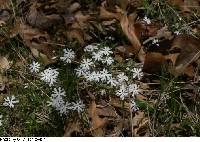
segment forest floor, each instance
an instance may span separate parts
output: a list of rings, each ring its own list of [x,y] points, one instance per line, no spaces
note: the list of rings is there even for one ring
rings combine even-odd
[[[126,137],[171,136],[200,136],[200,58],[200,0],[194,0],[0,0],[0,108],[0,136],[78,136]]]

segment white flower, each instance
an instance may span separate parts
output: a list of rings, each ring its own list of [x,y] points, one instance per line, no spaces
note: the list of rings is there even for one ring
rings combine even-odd
[[[141,68],[135,68],[131,70],[133,73],[133,79],[138,78],[139,80],[143,77],[143,73]]]
[[[111,65],[114,61],[112,57],[106,57],[104,61],[103,62],[103,63],[107,63],[107,65]]]
[[[72,61],[73,59],[74,61],[75,56],[75,52],[71,50],[73,49],[63,49],[64,55],[63,57],[60,57],[61,60],[66,62],[67,63],[71,63]]]
[[[104,68],[101,72],[100,70],[100,75],[101,81],[105,81],[109,80],[112,76],[112,74],[109,74],[107,70],[107,69]]]
[[[93,71],[91,74],[89,74],[85,77],[87,81],[91,81],[89,82],[94,81],[99,82],[100,80],[100,73],[98,72]]]
[[[118,75],[117,76],[119,82],[122,83],[124,81],[128,81],[128,77],[123,73],[125,72],[122,73]]]
[[[63,90],[60,86],[58,89],[54,88],[53,92],[54,93],[50,95],[55,98],[56,97],[60,97],[65,96],[65,93],[64,88]]]
[[[32,64],[31,63],[29,68],[31,73],[35,73],[39,72],[40,66],[41,65],[37,62],[33,61]]]
[[[139,94],[139,88],[137,84],[130,84],[129,87],[129,93],[132,93],[133,97],[134,96]]]
[[[86,80],[91,74],[91,72],[89,71],[85,71],[83,75],[83,76]]]
[[[93,52],[92,54],[92,58],[96,61],[101,61],[102,59],[102,53],[100,52]]]
[[[134,100],[131,100],[130,103],[130,108],[132,112],[135,112],[139,110],[139,109],[136,104]]]
[[[25,83],[24,86],[25,89],[29,87],[29,84],[27,83]]]
[[[128,91],[126,86],[125,85],[121,85],[119,91],[118,89],[116,95],[120,97],[121,100],[124,100],[125,97],[128,96]]]
[[[104,89],[103,88],[100,92],[101,96],[104,96],[106,94],[106,90]]]
[[[68,110],[70,109],[71,103],[65,102],[65,104],[61,105],[59,109],[60,114],[67,114]]]
[[[158,46],[159,46],[159,40],[157,39],[153,39],[152,44],[154,44]]]
[[[82,77],[81,76],[85,77],[91,73],[89,72],[91,71],[87,70],[84,69],[80,67],[76,69],[73,69],[77,72],[75,72],[78,77]]]
[[[47,101],[48,105],[49,106],[51,106],[54,107],[58,112],[63,105],[64,107],[64,103],[65,103],[62,97],[50,97],[50,101]]]
[[[2,119],[3,115],[0,115],[0,126],[2,126]]]
[[[73,101],[71,109],[74,110],[78,111],[78,113],[83,112],[85,107],[85,106],[81,101],[78,101],[74,103]]]
[[[85,52],[93,52],[93,51],[98,49],[96,45],[87,45],[84,49]]]
[[[100,50],[100,51],[102,54],[107,56],[113,53],[109,47],[105,47]]]
[[[9,99],[8,95],[5,99],[4,97],[4,101],[3,105],[5,106],[9,106],[10,108],[14,108],[14,104],[19,103],[18,99],[17,101],[15,97],[15,96],[12,95]]]
[[[56,81],[59,74],[60,73],[56,70],[58,69],[47,68],[49,69],[47,69],[42,72],[41,72],[40,76],[41,74],[41,80],[42,80],[49,84],[49,86],[51,86],[55,83],[58,81]]]
[[[180,32],[179,31],[175,31],[174,34],[179,35],[180,35]]]
[[[115,40],[115,38],[111,36],[104,38],[110,40]]]
[[[94,65],[93,64],[92,60],[90,59],[83,59],[83,61],[81,63],[80,67],[84,70],[90,70],[90,66]]]
[[[143,20],[148,24],[151,24],[151,20],[149,18],[148,19],[146,15]]]
[[[111,87],[115,87],[120,83],[115,79],[113,79],[112,77],[108,80],[107,85],[108,83]]]

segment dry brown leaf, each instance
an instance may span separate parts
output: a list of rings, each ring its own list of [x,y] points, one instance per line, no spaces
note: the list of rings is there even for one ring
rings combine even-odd
[[[87,29],[88,28],[88,24],[89,20],[91,20],[92,17],[89,15],[84,15],[81,11],[77,11],[79,12],[76,12],[74,18],[75,16],[76,21],[79,25],[81,29]]]
[[[175,5],[181,7],[183,4],[183,0],[167,0],[168,3],[172,5]]]
[[[0,0],[0,7],[6,9],[10,9],[10,1],[8,0]]]
[[[8,60],[7,57],[0,57],[0,68],[1,72],[5,71],[9,69],[11,64]]]
[[[194,9],[198,10],[199,13],[200,9],[199,11],[200,7],[199,0],[184,0],[184,2],[182,6],[182,10],[185,12],[188,12],[192,9]]]
[[[66,127],[65,130],[64,137],[70,137],[73,132],[79,132],[83,130],[80,130],[80,126],[78,122],[71,122],[73,123],[69,123]]]
[[[121,9],[126,10],[127,7],[129,3],[129,0],[106,0],[106,8],[112,11],[115,11],[116,10],[116,6],[120,7]]]
[[[122,107],[122,104],[120,99],[116,97],[112,97],[110,103],[111,105],[115,107],[120,108]],[[130,110],[130,106],[129,102],[125,101],[124,100],[124,104],[123,108],[124,110],[129,112]]]
[[[175,67],[176,60],[178,56],[180,53],[175,53],[173,54],[165,55],[165,59],[168,60],[170,60],[173,64]]]
[[[143,134],[142,136],[147,137],[150,135],[149,128],[148,130],[148,125],[147,125],[149,121],[147,117],[143,118],[145,119],[141,119],[143,120],[140,122],[138,127],[134,129],[133,133],[133,137],[134,136],[138,137],[142,135],[139,134]],[[145,133],[145,136],[144,134]]]
[[[70,13],[73,13],[82,7],[81,6],[79,3],[75,2],[76,3],[71,4],[68,10]]]
[[[71,40],[73,39],[77,39],[78,41],[81,45],[82,47],[85,43],[84,38],[84,32],[83,34],[82,30],[78,29],[74,29],[66,32],[67,33],[67,37]]]
[[[160,53],[155,53],[157,52],[153,53],[155,52],[149,52],[151,53],[147,53],[144,64],[143,69],[144,72],[151,73],[156,73],[160,72],[162,67],[165,60],[165,57]]]
[[[91,126],[90,131],[92,131],[92,134],[95,136],[104,136],[105,134],[104,130],[102,129],[106,124],[108,121],[106,118],[100,118],[97,114],[97,110],[95,101],[93,100],[90,106],[89,111],[89,115],[91,119]]]
[[[190,77],[194,77],[195,75],[195,67],[192,65],[190,65],[185,69],[184,74],[185,74]]]
[[[140,136],[139,133],[140,130],[141,132],[141,129],[144,129],[143,131],[145,131],[145,135],[148,136],[149,132],[148,127],[146,127],[148,122],[149,122],[147,116],[146,118],[144,112],[140,111],[138,111],[132,119],[132,124],[131,124],[133,132],[133,136]],[[144,128],[145,126],[145,129]]]
[[[136,100],[143,101],[148,100],[146,99],[148,98],[143,95],[136,95]]]
[[[184,72],[187,67],[193,62],[197,60],[200,56],[200,44],[199,46],[200,39],[197,39],[191,36],[187,35],[180,35],[182,36],[178,36],[174,41],[171,50],[175,49],[176,48],[181,49],[180,54],[177,58],[175,64],[175,74],[179,75]]]
[[[113,20],[102,21],[102,25],[107,26],[109,26],[115,23],[116,23],[116,19],[111,19]]]
[[[62,19],[59,15],[55,14],[49,15],[45,15],[42,11],[38,11],[36,7],[36,3],[35,3],[30,7],[30,11],[27,17],[27,20],[28,22],[31,26],[45,30],[49,28],[54,25],[59,24],[57,23],[62,23],[63,20]]]
[[[129,45],[126,45],[122,46],[118,46],[115,48],[117,52],[118,51],[122,57],[128,57],[134,54],[135,54],[139,53],[131,46]]]
[[[134,127],[138,127],[139,125],[139,124],[145,116],[144,112],[140,111],[138,111],[135,115],[132,120],[132,126]]]
[[[143,44],[147,44],[146,43],[155,39],[163,38],[169,40],[171,40],[175,37],[173,36],[171,31],[169,31],[167,26],[166,26],[164,27],[163,27],[159,30],[157,30],[157,34],[154,36],[149,38],[143,42]]]
[[[21,23],[19,33],[25,44],[29,47],[36,58],[38,58],[39,52],[43,53],[49,58],[45,59],[44,58],[45,64],[48,64],[53,62],[55,61],[51,59],[54,57],[53,53],[53,49],[48,44],[49,41],[50,43],[50,38],[48,34],[43,31],[36,29],[24,24],[25,23]]]
[[[120,22],[122,29],[124,33],[127,37],[131,43],[133,47],[133,51],[134,50],[138,52],[138,57],[141,62],[144,62],[145,61],[145,57],[146,53],[144,51],[142,46],[141,45],[140,41],[137,36],[136,33],[139,33],[135,30],[137,30],[134,26],[134,25],[133,21],[129,21],[129,20],[126,14],[125,13],[123,14],[122,15]]]
[[[118,17],[116,13],[113,13],[106,10],[104,6],[101,6],[100,9],[100,18],[105,20],[112,19],[118,19]]]
[[[112,106],[106,105],[108,106],[103,106],[99,107],[99,105],[96,109],[96,112],[98,116],[109,117],[110,119],[110,117],[114,118],[118,117],[117,113],[116,112]]]
[[[116,54],[114,58],[118,63],[123,63],[124,60],[123,59],[121,56]]]

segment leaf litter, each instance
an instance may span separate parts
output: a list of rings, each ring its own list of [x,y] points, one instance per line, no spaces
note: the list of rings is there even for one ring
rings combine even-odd
[[[102,1],[96,6],[95,11],[89,9],[85,9],[79,2],[71,0],[67,2],[63,0],[59,0],[44,2],[32,1],[28,6],[23,9],[25,16],[21,17],[16,15],[11,7],[12,3],[4,0],[0,0],[0,28],[7,27],[11,27],[6,36],[1,34],[0,37],[1,44],[6,44],[6,42],[18,36],[21,38],[25,46],[30,49],[34,58],[41,58],[46,65],[56,63],[55,57],[57,49],[64,48],[61,46],[57,46],[51,43],[58,43],[58,45],[66,45],[65,38],[72,42],[75,39],[79,44],[81,48],[96,38],[95,33],[106,34],[105,29],[112,31],[120,30],[126,38],[126,42],[115,40],[117,47],[114,49],[121,54],[115,54],[115,58],[119,64],[124,64],[127,58],[136,59],[138,62],[143,64],[143,70],[146,75],[146,79],[141,80],[140,83],[144,83],[143,90],[135,99],[140,102],[144,101],[148,104],[152,104],[151,101],[156,102],[153,97],[157,96],[156,93],[150,97],[145,95],[145,91],[155,90],[155,84],[152,88],[148,84],[160,82],[159,79],[152,79],[156,74],[159,75],[164,67],[172,75],[178,77],[186,75],[188,79],[195,77],[197,68],[199,64],[200,48],[199,44],[200,40],[198,36],[199,26],[192,29],[197,36],[190,34],[184,33],[180,35],[176,35],[171,31],[170,27],[165,24],[154,22],[150,24],[145,23],[142,20],[138,21],[139,16],[138,10],[130,10],[134,7],[136,9],[142,5],[140,1],[134,0],[126,1],[120,0],[116,1],[110,0]],[[152,123],[145,112],[146,108],[137,112],[130,112],[130,98],[123,101],[113,96],[104,101],[98,100],[96,96],[92,95],[91,100],[88,104],[89,108],[87,114],[89,127],[85,128],[77,121],[68,123],[65,127],[65,132],[64,136],[71,136],[74,131],[84,134],[84,132],[92,136],[151,136],[149,127]],[[174,1],[168,0],[168,5],[176,5],[180,7],[180,15],[187,16],[184,14],[195,12],[199,15],[199,10],[197,7],[199,4],[197,0],[183,2],[179,0]],[[2,73],[10,69],[11,64],[7,57],[5,56],[0,58],[0,68]],[[153,51],[147,46],[155,39],[160,39],[160,46]],[[170,125],[171,129],[179,129],[180,123],[174,123]],[[166,40],[169,45],[161,47]],[[25,1],[17,1],[18,6]],[[129,131],[130,134],[124,135],[125,131]],[[14,23],[10,23],[13,19]],[[60,37],[54,35],[61,35]],[[127,121],[129,125],[125,124]],[[154,107],[157,105],[151,105]]]

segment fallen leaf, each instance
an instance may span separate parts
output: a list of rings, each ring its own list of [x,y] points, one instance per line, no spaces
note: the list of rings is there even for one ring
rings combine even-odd
[[[107,106],[103,106],[99,107],[99,105],[96,109],[96,112],[98,116],[107,117],[111,118],[115,118],[118,117],[117,113],[116,112],[112,106],[106,105]]]
[[[104,130],[102,129],[106,124],[108,122],[107,118],[101,118],[97,115],[97,111],[96,104],[94,100],[92,100],[92,102],[89,108],[89,115],[91,119],[91,126],[90,130],[94,136],[104,136],[105,134]]]
[[[145,58],[144,66],[143,67],[143,71],[149,73],[159,73],[161,70],[163,66],[164,61],[166,60],[164,55],[160,54],[162,53],[151,52],[149,54],[148,52]]]
[[[46,30],[53,26],[54,25],[58,24],[63,22],[62,18],[60,18],[62,17],[56,14],[46,15],[41,11],[37,10],[36,5],[38,3],[34,3],[30,8],[29,15],[28,13],[27,19],[28,23],[32,26],[40,29]]]
[[[67,36],[70,40],[77,39],[81,46],[84,46],[85,43],[84,38],[84,34],[81,29],[74,29],[70,30],[66,32]]]
[[[8,0],[0,0],[0,7],[5,9],[9,9],[10,7],[10,1]]]
[[[24,42],[31,50],[34,56],[35,56],[37,59],[40,54],[37,54],[40,52],[46,55],[47,57],[48,58],[44,59],[46,65],[47,64],[55,62],[55,60],[52,60],[52,57],[54,57],[53,51],[52,47],[48,45],[48,42],[50,42],[50,38],[48,34],[45,32],[35,28],[29,27],[31,26],[26,25],[23,23],[21,23],[19,33]]]
[[[167,3],[173,5],[175,5],[181,7],[183,5],[184,1],[182,0],[167,0]]]
[[[136,95],[136,100],[142,101],[146,101],[147,99],[148,98],[143,95]]]
[[[5,57],[0,57],[0,68],[1,72],[3,72],[9,69],[11,64],[7,58]]]
[[[122,29],[124,33],[127,37],[131,43],[132,45],[133,51],[139,52],[138,53],[138,57],[141,62],[144,62],[145,60],[145,55],[146,53],[144,51],[139,39],[138,38],[136,34],[137,33],[139,33],[135,31],[137,30],[134,26],[134,22],[132,21],[130,22],[126,14],[124,13],[122,13],[122,16],[120,22]]]
[[[175,67],[176,60],[178,56],[180,53],[175,53],[173,54],[165,55],[165,59],[168,60],[170,60],[173,64]]]
[[[74,132],[80,132],[81,131],[80,124],[79,126],[78,122],[72,122],[68,124],[65,129],[64,137],[71,137],[71,134]]]
[[[111,19],[118,19],[119,21],[118,15],[115,13],[110,12],[107,10],[106,10],[105,6],[105,2],[101,4],[103,5],[100,7],[100,13],[99,17],[102,19],[106,20]]]
[[[189,11],[194,9],[198,11],[198,14],[200,14],[199,12],[200,10],[199,9],[200,7],[199,0],[184,0],[184,2],[182,6],[182,11],[187,12],[191,12]]]
[[[110,104],[115,107],[120,108],[122,108],[122,102],[119,98],[113,97],[112,97],[110,101]],[[123,109],[128,112],[130,111],[130,106],[129,102],[125,101],[124,100],[124,104]]]
[[[184,72],[184,74],[185,74],[190,77],[194,77],[196,72],[195,71],[195,67],[193,65],[189,65],[189,67],[188,65]]]
[[[76,3],[71,4],[68,10],[70,13],[73,13],[82,7],[81,6],[79,3],[75,2]]]
[[[138,111],[137,113],[135,113],[135,116],[133,117],[131,122],[132,124],[131,124],[131,127],[132,127],[132,134],[133,136],[140,136],[140,134],[141,132],[139,133],[139,131],[141,131],[141,130],[143,131],[145,131],[145,134],[147,136],[149,135],[149,130],[148,130],[147,123],[149,122],[147,117],[146,118],[144,112],[141,111]],[[143,128],[144,130],[142,130]],[[142,132],[143,134],[144,132]],[[145,127],[145,130],[144,127]]]
[[[106,0],[106,8],[110,10],[111,11],[115,11],[116,10],[116,6],[120,7],[121,9],[126,10],[127,7],[129,3],[129,0]]]
[[[188,35],[180,35],[182,36],[178,36],[174,41],[171,50],[177,48],[181,50],[180,53],[177,58],[175,64],[175,74],[179,75],[184,72],[187,67],[193,62],[197,60],[200,56],[200,46],[199,44],[200,40]]]

